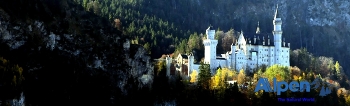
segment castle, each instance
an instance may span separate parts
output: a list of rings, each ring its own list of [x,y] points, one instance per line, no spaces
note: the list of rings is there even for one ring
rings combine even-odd
[[[254,36],[253,40],[249,39],[245,39],[243,32],[240,33],[237,43],[231,45],[231,51],[224,53],[226,54],[221,54],[217,55],[216,51],[216,47],[219,41],[214,39],[215,31],[210,26],[206,31],[206,38],[203,42],[205,49],[204,64],[210,64],[211,73],[214,74],[218,67],[226,67],[232,69],[234,69],[238,71],[242,69],[251,71],[255,68],[259,66],[264,65],[270,66],[276,64],[284,66],[290,66],[289,56],[290,48],[290,42],[287,46],[284,39],[282,42],[282,34],[283,32],[281,27],[282,21],[278,14],[277,7],[273,21],[274,29],[272,32],[273,36],[273,44],[269,36],[265,37],[266,36],[260,33],[259,23],[256,32]],[[176,60],[176,69],[184,74],[188,75],[194,70],[199,71],[199,64],[194,64],[194,58],[192,54],[188,55],[179,54]],[[168,56],[166,59],[168,65],[170,59]],[[262,36],[262,39],[259,37]]]

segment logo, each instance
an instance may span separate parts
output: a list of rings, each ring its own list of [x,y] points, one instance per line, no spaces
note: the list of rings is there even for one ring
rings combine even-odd
[[[305,90],[307,91],[305,92],[310,92],[311,87],[309,82],[305,81],[299,81],[301,82],[293,81],[288,84],[287,82],[283,81],[276,81],[276,78],[273,78],[273,87],[272,89],[269,83],[267,78],[259,78],[259,79],[254,92],[258,92],[259,90],[263,90],[266,92],[276,92],[278,96],[279,94],[280,96],[281,92],[285,92],[285,91],[289,90],[292,92],[302,92]],[[323,84],[328,86],[327,87],[323,86],[322,85],[321,90],[319,96],[325,96],[331,93],[330,87],[332,86],[328,83]],[[322,83],[321,79],[317,77],[311,84],[312,85],[314,85],[313,89],[318,89]],[[282,84],[285,87],[283,88],[282,89]]]

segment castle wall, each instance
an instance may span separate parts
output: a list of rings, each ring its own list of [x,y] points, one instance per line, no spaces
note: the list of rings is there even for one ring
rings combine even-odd
[[[238,41],[234,44],[231,45],[231,54],[225,53],[227,54],[221,54],[221,58],[217,59],[216,48],[218,41],[214,39],[215,31],[210,27],[206,30],[207,38],[203,42],[205,47],[205,51],[204,55],[205,55],[204,64],[210,64],[210,68],[213,75],[218,67],[221,66],[221,68],[227,67],[230,68],[230,67],[234,68],[238,71],[241,69],[252,69],[262,65],[270,66],[275,64],[279,64],[285,66],[289,66],[290,64],[289,58],[290,54],[289,55],[290,49],[288,42],[288,47],[285,46],[285,42],[283,40],[283,48],[282,45],[282,22],[281,18],[277,17],[277,11],[276,9],[275,17],[273,21],[274,30],[272,31],[274,39],[274,46],[270,45],[273,42],[270,42],[270,37],[266,42],[263,36],[263,43],[258,45],[252,45],[250,39],[248,45],[243,35],[243,31],[239,36]],[[182,67],[183,73],[188,74],[192,73],[192,70],[197,70],[199,73],[199,64],[193,64],[193,59],[189,59],[188,67]],[[256,44],[256,39],[254,36],[254,44]],[[256,31],[260,33],[260,30],[261,29],[257,28],[259,31]],[[259,38],[258,36],[258,40],[261,41]],[[183,64],[185,63],[179,62]]]

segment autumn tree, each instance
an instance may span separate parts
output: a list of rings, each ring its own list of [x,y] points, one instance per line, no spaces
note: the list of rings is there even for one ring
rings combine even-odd
[[[119,30],[121,30],[121,23],[120,19],[115,19],[114,22],[114,27],[118,29]]]
[[[341,67],[338,61],[337,60],[334,66],[335,71],[334,72],[337,78],[339,78],[341,75]]]
[[[279,65],[275,64],[277,65],[272,65],[272,66],[267,68],[266,73],[265,71],[264,76],[268,78],[270,82],[271,80],[272,82],[272,79],[276,77],[276,78],[278,81],[282,81],[289,80],[290,78],[290,72],[288,68],[288,67],[283,66]]]
[[[155,68],[156,68],[156,69],[155,73],[156,71],[156,75],[165,76],[166,72],[166,65],[165,61],[159,60],[161,61],[158,61]],[[161,58],[159,59],[163,59],[165,58]]]
[[[350,96],[349,94],[346,98],[346,105],[350,106]]]
[[[228,68],[222,68],[222,72],[227,74],[227,77],[226,78],[228,81],[233,80],[237,77],[237,72],[235,70],[231,70]]]
[[[293,79],[294,80],[298,80],[300,76],[301,72],[301,70],[296,66],[290,68],[291,72],[291,76]]]
[[[13,64],[7,60],[1,57],[0,58],[0,85],[3,85],[1,86],[0,87],[1,91],[0,92],[0,100],[6,98],[13,98],[14,96],[18,96],[17,92],[21,91],[22,89],[22,82],[24,81],[23,70],[22,68],[15,64]]]
[[[239,72],[238,76],[237,77],[237,83],[239,84],[243,84],[245,81],[245,72],[242,68]]]
[[[236,73],[234,71],[230,70],[227,68],[219,68],[216,73],[213,77],[212,79],[211,88],[225,88],[227,87],[226,82],[233,79],[234,76],[236,76]]]
[[[190,82],[193,83],[197,82],[197,80],[198,72],[195,70],[194,69],[190,75],[190,79],[191,77]]]

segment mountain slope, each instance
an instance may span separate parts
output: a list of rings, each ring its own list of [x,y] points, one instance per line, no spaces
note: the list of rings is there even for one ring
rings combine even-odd
[[[317,56],[321,56],[334,57],[335,60],[339,60],[345,69],[349,69],[348,61],[345,57],[350,57],[347,40],[350,40],[349,35],[350,10],[346,9],[350,4],[347,0],[323,0],[319,1],[307,0],[251,0],[247,1],[237,0],[174,0],[168,1],[146,0],[114,0],[108,1],[76,0],[80,4],[84,5],[85,9],[96,13],[99,15],[112,19],[117,18],[121,20],[123,30],[128,33],[132,32],[131,36],[138,41],[138,44],[144,45],[148,42],[152,48],[151,52],[153,58],[159,58],[161,54],[168,54],[173,52],[172,45],[178,45],[184,40],[188,40],[190,35],[195,32],[204,33],[206,28],[211,25],[218,29],[226,31],[232,28],[238,31],[242,30],[247,33],[254,33],[258,22],[260,22],[260,28],[262,33],[271,33],[273,29],[273,17],[277,4],[279,5],[279,11],[282,17],[283,25],[283,36],[287,42],[291,42],[291,48],[296,49],[305,47],[312,53]]]
[[[23,73],[25,78],[23,85],[23,89],[27,104],[33,105],[72,104],[107,105],[112,105],[118,101],[132,89],[143,87],[151,87],[153,76],[153,67],[150,62],[150,58],[142,46],[130,44],[129,37],[123,36],[121,32],[114,28],[109,21],[94,14],[86,11],[80,6],[69,0],[2,0],[0,3],[0,56],[1,56],[22,67],[24,71]],[[19,96],[19,94],[11,94],[15,96]]]

